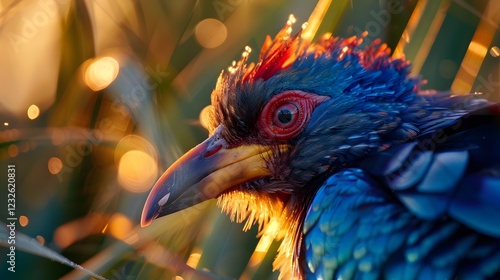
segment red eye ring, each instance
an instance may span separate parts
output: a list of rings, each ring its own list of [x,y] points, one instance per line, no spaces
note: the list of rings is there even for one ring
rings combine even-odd
[[[293,91],[286,91],[273,96],[264,107],[260,115],[259,120],[257,125],[261,134],[267,138],[282,140],[285,140],[293,138],[299,135],[305,127],[309,120],[311,114],[315,107],[329,98],[327,97],[301,91]]]

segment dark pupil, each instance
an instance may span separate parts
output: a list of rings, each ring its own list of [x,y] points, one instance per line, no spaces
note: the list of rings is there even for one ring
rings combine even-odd
[[[283,124],[287,124],[288,123],[292,120],[293,116],[291,111],[288,109],[283,109],[278,112],[278,116],[277,117],[279,122]]]

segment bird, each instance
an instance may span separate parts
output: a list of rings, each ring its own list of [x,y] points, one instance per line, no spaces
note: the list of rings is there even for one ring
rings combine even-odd
[[[496,279],[500,276],[500,104],[487,101],[481,94],[454,95],[451,91],[425,90],[421,88],[425,81],[419,76],[411,74],[411,63],[402,56],[393,57],[389,48],[378,39],[365,43],[367,33],[342,39],[328,33],[313,41],[301,36],[304,26],[294,34],[290,21],[272,38],[267,35],[256,63],[247,62],[251,48],[246,48],[240,59],[221,72],[211,96],[211,103],[203,115],[209,132],[208,138],[181,157],[161,175],[147,197],[141,217],[143,227],[160,217],[188,208],[210,199],[217,199],[218,206],[236,222],[246,222],[245,228],[257,223],[262,233],[272,220],[280,222],[276,237],[282,241],[273,265],[281,279]]]

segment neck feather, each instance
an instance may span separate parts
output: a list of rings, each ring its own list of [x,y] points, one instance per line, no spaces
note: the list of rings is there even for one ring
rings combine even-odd
[[[217,205],[229,216],[231,220],[240,223],[245,222],[243,231],[250,229],[252,225],[258,224],[259,230],[258,236],[272,236],[278,240],[282,240],[277,256],[273,264],[275,270],[280,269],[280,279],[302,279],[299,255],[300,255],[302,239],[302,225],[305,217],[309,202],[309,196],[302,194],[294,194],[285,202],[279,196],[274,193],[267,193],[245,190],[235,190],[222,194],[218,199]],[[271,221],[277,221],[278,227],[272,226]]]

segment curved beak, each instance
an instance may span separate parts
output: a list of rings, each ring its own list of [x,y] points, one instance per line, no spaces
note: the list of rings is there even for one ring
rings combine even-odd
[[[197,146],[189,151],[168,168],[153,187],[144,205],[141,220],[141,226],[146,227],[156,218],[170,214],[195,205],[209,199],[214,198],[230,188],[247,181],[271,175],[266,165],[266,160],[271,154],[271,148],[259,145],[245,145],[227,149],[227,143],[216,129],[213,135]]]

